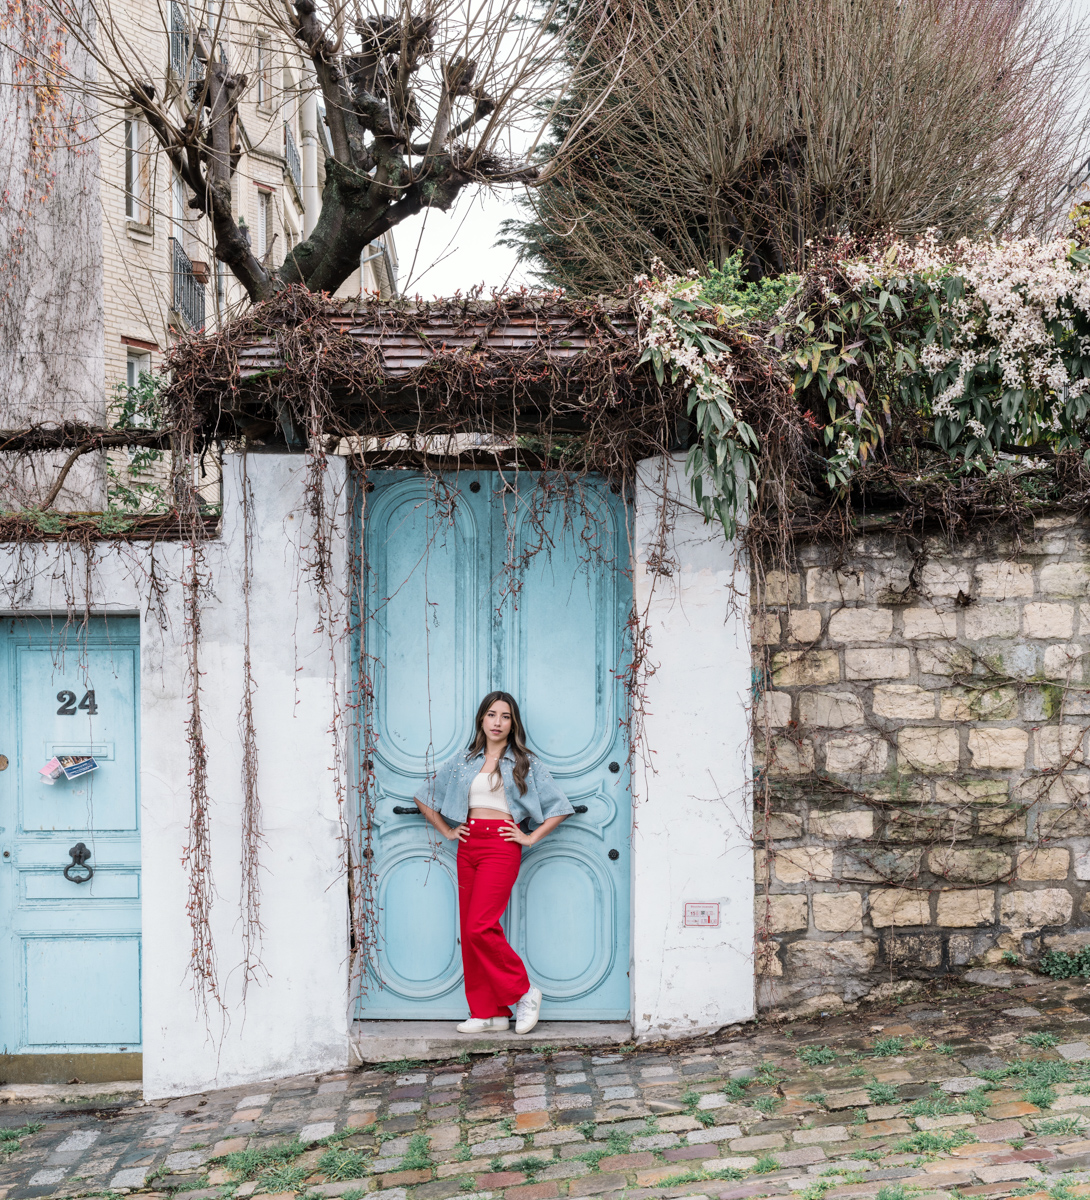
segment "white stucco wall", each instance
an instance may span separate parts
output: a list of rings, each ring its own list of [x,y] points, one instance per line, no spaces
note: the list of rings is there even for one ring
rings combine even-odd
[[[303,503],[305,463],[301,457],[260,454],[247,459],[254,536],[251,634],[263,833],[262,866],[263,975],[251,982],[243,1005],[239,910],[242,791],[239,716],[243,691],[242,516],[239,503],[241,458],[231,456],[224,465],[224,537],[202,549],[202,568],[210,570],[201,641],[201,692],[211,805],[211,855],[216,894],[211,916],[225,1009],[200,1013],[187,971],[192,939],[186,908],[188,880],[181,861],[189,822],[188,691],[183,594],[184,550],[174,542],[154,547],[100,544],[90,565],[49,545],[0,550],[0,614],[64,614],[71,600],[79,612],[88,589],[91,612],[141,616],[141,758],[144,1090],[152,1099],[344,1066],[348,1060],[347,886],[343,870],[330,724],[334,687],[344,691],[348,654],[315,631],[318,599],[302,571],[311,534]],[[345,577],[345,462],[334,458],[328,468],[329,503],[339,507],[332,574],[342,588]],[[166,583],[165,630],[149,606],[148,572],[152,553],[160,581]]]
[[[737,547],[727,543],[719,526],[707,525],[693,505],[681,455],[643,461],[637,482],[634,589],[636,608],[648,623],[652,673],[647,682],[643,754],[649,765],[636,764],[633,781],[633,1023],[639,1039],[684,1037],[754,1016],[754,934],[748,714],[751,672],[748,638],[748,578]],[[685,902],[718,902],[719,927],[685,927]],[[667,532],[660,537],[664,496],[667,501]]]

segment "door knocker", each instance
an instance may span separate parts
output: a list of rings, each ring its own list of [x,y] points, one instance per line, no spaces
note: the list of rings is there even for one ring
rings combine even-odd
[[[88,882],[94,874],[93,868],[87,865],[87,861],[92,857],[92,853],[84,843],[79,842],[69,850],[71,861],[63,870],[64,877],[73,883],[80,884]],[[74,867],[84,869],[87,873],[81,877],[75,877],[70,873]]]

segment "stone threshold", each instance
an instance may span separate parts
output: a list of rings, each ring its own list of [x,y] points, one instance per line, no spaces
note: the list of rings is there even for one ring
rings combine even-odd
[[[351,1047],[354,1063],[379,1063],[403,1060],[443,1060],[456,1057],[463,1051],[470,1053],[487,1053],[502,1049],[538,1050],[546,1046],[558,1050],[574,1047],[603,1048],[632,1042],[633,1028],[629,1022],[564,1021],[542,1021],[530,1034],[521,1035],[513,1033],[513,1020],[508,1032],[483,1035],[467,1035],[456,1032],[457,1019],[444,1021],[355,1020],[351,1032]]]
[[[126,1079],[113,1081],[82,1083],[76,1085],[28,1083],[0,1083],[0,1106],[9,1104],[40,1105],[58,1103],[75,1106],[90,1104],[105,1106],[109,1105],[142,1103],[142,1083]],[[72,1111],[79,1111],[74,1106]]]

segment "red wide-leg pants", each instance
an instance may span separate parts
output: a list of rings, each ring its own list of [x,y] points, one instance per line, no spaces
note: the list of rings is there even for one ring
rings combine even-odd
[[[521,864],[521,845],[499,836],[506,821],[470,819],[468,837],[458,843],[457,860],[461,938],[465,990],[471,1017],[484,1019],[511,1015],[509,1007],[530,989],[524,964],[505,939],[500,923]]]

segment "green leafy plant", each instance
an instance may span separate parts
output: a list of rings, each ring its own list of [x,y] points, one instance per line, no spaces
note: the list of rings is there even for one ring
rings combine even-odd
[[[188,1179],[182,1184],[173,1189],[175,1194],[183,1193],[191,1191],[203,1190],[208,1187],[208,1176],[206,1173]],[[308,1172],[303,1172],[304,1177]]]
[[[423,1134],[415,1134],[410,1139],[408,1149],[401,1165],[402,1169],[409,1170],[420,1170],[429,1168],[433,1165],[429,1151],[429,1138]]]
[[[742,277],[742,251],[738,250],[725,259],[722,268],[717,268],[710,262],[701,283],[701,298],[705,303],[723,306],[730,317],[745,322],[770,320],[776,312],[796,290],[800,281],[799,276],[789,274],[776,277],[764,277],[758,283],[747,282]]]
[[[765,1086],[776,1086],[780,1080],[786,1077],[787,1072],[772,1062],[762,1062],[757,1068],[755,1077],[758,1083]]]
[[[325,1136],[311,1143],[316,1146],[334,1146],[360,1133],[364,1132],[364,1130],[353,1128],[346,1128],[341,1131]],[[367,1128],[374,1130],[374,1125]]]
[[[507,1169],[519,1172],[531,1177],[543,1170],[549,1165],[547,1161],[535,1156],[528,1156],[514,1161],[508,1165]]]
[[[669,378],[671,384],[681,383],[686,390],[686,414],[696,428],[685,466],[695,501],[707,520],[719,520],[728,538],[736,534],[738,512],[756,496],[758,438],[755,429],[735,414],[729,347],[714,335],[731,317],[723,307],[717,311],[700,301],[700,284],[688,278],[669,277],[643,282],[635,302],[649,326],[639,364],[649,361],[660,386]]]
[[[296,1139],[291,1142],[277,1145],[265,1145],[231,1153],[211,1160],[236,1176],[236,1182],[244,1182],[256,1179],[267,1171],[273,1170],[287,1165],[306,1151],[308,1146]]]
[[[593,1172],[598,1170],[601,1159],[610,1155],[611,1151],[603,1147],[596,1147],[573,1156],[579,1161],[587,1163]]]
[[[495,1173],[503,1171],[504,1167],[503,1166],[502,1160],[499,1156],[495,1156],[490,1161],[489,1166],[491,1171]]]
[[[498,1123],[499,1127],[506,1136],[511,1136],[514,1132],[514,1119],[511,1117],[503,1117]]]
[[[905,1108],[905,1115],[913,1117],[921,1116],[938,1117],[968,1113],[981,1116],[990,1105],[984,1088],[978,1088],[957,1097],[950,1096],[940,1091],[935,1091],[928,1097],[917,1099]]]
[[[828,1190],[834,1187],[842,1186],[842,1180],[838,1178],[818,1178],[803,1190],[793,1194],[801,1200],[822,1200]],[[833,1172],[826,1172],[826,1174],[835,1173],[835,1168]]]
[[[476,1190],[476,1184],[474,1180],[470,1179],[465,1179],[459,1182],[459,1189],[464,1192],[472,1192]]]
[[[374,1068],[395,1075],[405,1074],[422,1071],[424,1064],[416,1060],[402,1059],[391,1062],[376,1064]]]
[[[272,1167],[261,1173],[260,1181],[265,1191],[272,1193],[297,1191],[311,1172],[309,1169],[288,1164],[283,1164]]]
[[[105,519],[111,527],[101,531],[108,534],[124,532],[133,525],[131,519],[123,517],[123,513],[149,513],[170,511],[171,503],[171,485],[165,450],[154,447],[135,446],[111,452],[106,455],[107,511],[99,518],[100,529]],[[164,376],[140,371],[136,385],[120,384],[115,387],[110,409],[111,429],[137,432],[165,428],[168,424],[162,399]]]
[[[1001,958],[1004,963],[1011,965],[1016,965],[1020,962],[1018,956],[1013,952],[1009,950],[1004,950],[1002,953]]]
[[[800,1048],[798,1052],[798,1058],[805,1064],[809,1066],[817,1066],[830,1064],[836,1060],[836,1054],[828,1045],[820,1046],[805,1046]]]
[[[956,1048],[952,1045],[948,1043],[939,1043],[935,1046],[935,1050],[940,1054],[946,1056],[953,1056],[956,1052]]]
[[[593,1138],[597,1130],[597,1124],[593,1120],[580,1123],[577,1127],[578,1131],[588,1140]]]
[[[907,1200],[909,1194],[907,1190],[903,1185],[897,1184],[887,1184],[880,1188],[877,1194],[876,1200]]]
[[[1024,1091],[1023,1096],[1025,1101],[1039,1108],[1046,1109],[1051,1107],[1057,1097],[1055,1090],[1047,1084],[1039,1083],[1029,1087]]]
[[[455,1148],[454,1161],[462,1162],[469,1161],[472,1157],[472,1152],[469,1146],[464,1143],[459,1143]]]
[[[764,1095],[756,1098],[753,1102],[753,1106],[763,1114],[770,1115],[776,1111],[780,1104],[780,1100],[776,1097]]]
[[[883,1156],[883,1151],[877,1150],[866,1150],[860,1149],[851,1153],[849,1157],[854,1160],[858,1160],[879,1161]]]
[[[21,1126],[0,1128],[0,1154],[7,1156],[14,1154],[19,1148],[22,1140],[33,1135],[43,1128],[42,1123],[30,1122]]]
[[[804,1099],[807,1103],[811,1103],[823,1107],[826,1105],[826,1093],[810,1093],[805,1096]]]
[[[975,1135],[962,1128],[949,1131],[924,1131],[898,1142],[896,1148],[898,1152],[922,1154],[937,1153],[945,1153],[959,1146],[976,1140]]]
[[[747,1079],[730,1079],[724,1083],[722,1089],[723,1093],[733,1100],[741,1100],[744,1096],[747,1088],[751,1081]]]
[[[1090,977],[1090,945],[1074,952],[1048,950],[1041,954],[1037,963],[1037,970],[1055,979],[1063,979],[1077,977]]]
[[[910,1039],[910,1047],[916,1051],[922,1051],[930,1048],[931,1044],[930,1039],[923,1037],[915,1037]]]
[[[888,1105],[896,1103],[899,1098],[899,1092],[896,1086],[876,1081],[867,1086],[866,1090],[871,1103],[875,1105]]]
[[[670,1176],[656,1184],[656,1188],[665,1188],[712,1180],[722,1180],[735,1181],[743,1178],[743,1173],[737,1169],[728,1167],[709,1171],[694,1169],[681,1172],[676,1175]]]
[[[1041,1121],[1036,1124],[1036,1131],[1038,1135],[1071,1135],[1078,1134],[1082,1129],[1082,1124],[1077,1116],[1065,1116]]]
[[[849,1072],[849,1077],[855,1078],[864,1077],[866,1074],[866,1070],[861,1066],[854,1066]]]
[[[1022,1035],[1018,1040],[1023,1043],[1039,1049],[1050,1049],[1059,1044],[1059,1037],[1051,1032],[1041,1031],[1033,1031]]]
[[[685,1113],[699,1122],[702,1126],[707,1127],[713,1124],[715,1120],[714,1113],[709,1110],[699,1109],[699,1105],[702,1095],[690,1089],[681,1096],[681,1102],[685,1107]]]
[[[779,1169],[779,1164],[774,1156],[768,1153],[760,1155],[757,1161],[751,1169],[752,1173],[757,1174],[763,1174],[772,1172]]]
[[[318,1160],[317,1169],[328,1177],[329,1181],[341,1181],[360,1177],[368,1173],[371,1156],[357,1151],[329,1148]]]
[[[903,1054],[905,1047],[903,1037],[896,1036],[879,1039],[875,1042],[872,1052],[873,1057],[893,1057]]]

